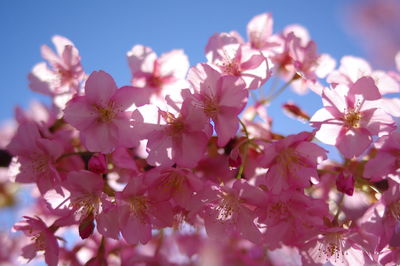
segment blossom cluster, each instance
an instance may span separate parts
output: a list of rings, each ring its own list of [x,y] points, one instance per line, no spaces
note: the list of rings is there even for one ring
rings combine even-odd
[[[132,77],[129,85],[119,87],[111,75],[102,70],[85,73],[78,50],[70,40],[61,36],[53,36],[55,51],[45,45],[40,50],[45,61],[37,64],[29,75],[29,88],[51,98],[51,106],[37,105],[29,113],[19,109],[16,113],[17,128],[5,137],[7,143],[1,143],[1,157],[7,157],[8,173],[3,175],[17,182],[35,185],[34,194],[37,200],[13,228],[28,236],[21,248],[23,257],[29,261],[43,254],[47,265],[322,265],[329,262],[334,265],[394,265],[400,261],[400,137],[396,121],[400,114],[400,99],[390,94],[400,92],[400,53],[396,56],[397,70],[387,71],[374,70],[364,59],[348,56],[343,57],[338,68],[332,56],[318,53],[316,44],[301,25],[289,25],[280,32],[274,32],[272,14],[264,13],[254,17],[247,25],[247,40],[236,31],[212,34],[205,47],[206,61],[191,67],[183,50],[174,50],[158,56],[150,47],[136,45],[126,54]],[[298,94],[315,93],[322,99],[321,109],[310,116],[295,103],[289,102],[282,106],[286,113],[311,125],[312,131],[288,135],[275,133],[266,107],[289,86]],[[328,152],[323,144],[334,146],[342,156],[341,162],[328,159]],[[0,254],[0,262],[10,262],[12,253]],[[264,96],[263,88],[270,88],[268,96]]]

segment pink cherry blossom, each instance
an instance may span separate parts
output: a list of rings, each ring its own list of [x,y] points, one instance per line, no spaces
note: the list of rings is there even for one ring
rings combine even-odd
[[[397,228],[400,221],[400,193],[399,195],[400,188],[400,184],[390,179],[388,181],[389,186],[388,190],[383,193],[381,199],[370,207],[358,221],[359,226],[366,232],[375,235],[377,244],[371,247],[376,251],[379,252],[386,246],[394,241],[399,241],[393,238],[398,238]]]
[[[129,244],[146,243],[151,239],[151,231],[153,228],[168,226],[172,224],[172,209],[170,204],[166,201],[159,201],[147,194],[147,187],[144,183],[142,177],[138,177],[131,180],[126,186],[123,191],[116,194],[117,202],[119,210],[118,214],[120,229],[123,237]]]
[[[332,89],[325,88],[322,95],[324,107],[316,112],[311,119],[312,126],[317,127],[316,138],[325,143],[331,145],[335,145],[346,158],[351,158],[359,156],[369,147],[372,142],[372,136],[382,135],[394,129],[394,122],[390,115],[386,114],[381,108],[381,95],[372,78],[367,77],[363,77],[349,87],[341,84]]]
[[[163,101],[166,95],[171,95],[174,99],[180,96],[180,89],[187,87],[187,83],[185,80],[186,75],[189,68],[189,62],[187,57],[182,50],[174,50],[157,57],[156,53],[149,47],[141,45],[135,45],[127,54],[129,66],[133,77],[132,80],[132,85],[143,88],[140,92],[148,96],[149,100],[151,95],[157,96],[159,100]]]
[[[54,234],[56,227],[49,227],[38,217],[34,218],[26,216],[24,216],[25,220],[21,222],[14,225],[14,229],[17,231],[22,231],[26,236],[30,237],[33,242],[22,248],[22,256],[30,261],[35,257],[38,251],[44,251],[45,255],[45,259],[46,263],[50,266],[58,266],[58,259],[59,246],[56,238]]]
[[[388,73],[378,70],[373,70],[367,61],[361,58],[350,56],[344,56],[341,60],[339,69],[331,72],[327,78],[327,81],[334,87],[338,84],[343,84],[350,86],[356,82],[359,79],[365,76],[371,77],[374,81],[379,90],[382,95],[400,92],[400,86],[399,81],[396,81],[396,75],[390,72]],[[382,103],[382,107],[385,111],[394,116],[399,117],[400,115],[400,106],[399,108],[400,98],[386,97],[381,99]]]
[[[323,225],[323,217],[329,217],[328,206],[324,201],[311,198],[296,190],[288,190],[275,195],[270,193],[268,195],[268,201],[265,201],[261,207],[256,210],[259,217],[259,222],[265,224],[266,226],[265,242],[273,249],[278,248],[283,244],[293,246],[300,245],[306,240],[315,235]]]
[[[20,125],[14,137],[7,148],[13,155],[17,157],[20,164],[20,168],[15,180],[22,183],[36,183],[41,193],[43,194],[51,188],[55,188],[60,193],[62,193],[60,185],[63,180],[63,178],[57,169],[58,164],[57,160],[62,155],[64,151],[62,143],[58,141],[41,137],[41,133],[38,126],[32,122],[28,122]]]
[[[200,192],[203,188],[203,181],[197,177],[187,169],[173,168],[163,168],[159,167],[149,171],[145,175],[145,179],[149,186],[149,195],[161,201],[173,199],[174,203],[188,210],[194,209],[196,205],[200,205],[196,198],[193,197],[196,192]]]
[[[290,189],[305,188],[311,185],[310,180],[311,178],[318,179],[317,166],[318,162],[327,158],[326,153],[327,151],[315,144],[310,142],[311,137],[313,136],[308,133],[304,132],[296,135],[291,135],[283,139],[273,143],[267,144],[264,147],[264,154],[260,162],[260,164],[269,169],[265,176],[266,180],[266,184],[268,188],[272,193],[277,194],[284,190]]]
[[[376,156],[367,162],[364,169],[364,177],[369,178],[373,181],[378,181],[384,177],[390,174],[397,174],[400,167],[400,132],[395,131],[390,133],[391,134],[383,136],[374,144],[378,149]]]
[[[135,87],[126,86],[118,89],[112,77],[104,71],[98,71],[91,74],[85,84],[85,95],[81,96],[76,96],[68,102],[65,111],[64,119],[69,123],[80,131],[81,140],[89,151],[96,152],[111,153],[116,147],[133,147],[138,145],[138,140],[130,126],[129,119],[130,115],[126,111],[136,100]]]
[[[88,169],[93,172],[99,174],[103,174],[107,172],[107,159],[104,154],[94,154],[89,160],[88,165]]]
[[[44,62],[35,65],[32,71],[28,76],[30,83],[29,85],[32,90],[40,93],[54,97],[59,97],[55,101],[59,103],[62,108],[66,102],[62,98],[63,96],[72,97],[70,96],[78,91],[85,77],[81,64],[78,50],[71,41],[64,37],[57,35],[52,37],[52,41],[57,49],[55,54],[46,44],[41,47],[42,57],[46,59],[51,67],[50,67]]]
[[[223,76],[207,64],[202,64],[191,69],[188,75],[188,79],[192,84],[196,92],[193,97],[193,102],[198,108],[202,109],[205,114],[213,120],[215,126],[215,130],[218,136],[218,146],[225,146],[229,140],[235,136],[239,126],[239,120],[238,116],[243,109],[247,102],[247,97],[248,93],[245,89],[245,85],[241,78],[233,76]]]
[[[211,135],[212,129],[205,114],[197,110],[190,97],[187,97],[177,115],[170,112],[159,109],[159,124],[144,123],[143,118],[138,110],[133,113],[133,123],[134,129],[138,131],[144,139],[148,139],[147,146],[148,156],[147,161],[150,165],[159,166],[171,166],[175,163],[182,167],[195,167],[199,161],[203,158],[208,140]],[[174,104],[170,102],[173,108]]]
[[[338,191],[339,191],[346,194],[350,196],[352,196],[354,191],[355,179],[353,175],[348,173],[343,173],[343,172],[339,174],[336,180],[336,184]]]
[[[328,226],[321,230],[321,235],[309,240],[304,246],[305,252],[303,252],[303,263],[307,265],[314,263],[323,264],[328,263],[328,262],[334,265],[373,265],[374,262],[372,256],[369,256],[365,248],[374,244],[375,235],[362,233],[358,228],[347,229],[337,226]]]
[[[256,89],[263,85],[270,77],[270,69],[266,58],[262,54],[262,53],[240,44],[239,40],[236,37],[226,33],[219,34],[214,34],[209,40],[206,47],[206,56],[209,63],[224,75],[230,75],[240,77],[244,80],[247,89]]]
[[[290,82],[295,91],[300,94],[304,94],[310,88],[318,92],[321,86],[316,78],[323,78],[334,69],[336,63],[333,58],[326,54],[318,54],[316,43],[309,39],[308,32],[301,26],[296,25],[294,26],[285,28],[284,32],[280,35],[283,43],[281,52],[275,54],[272,60],[278,67],[278,74],[282,75],[284,79]]]
[[[136,161],[134,160],[132,152],[125,148],[117,148],[111,155],[113,165],[116,167],[112,170],[118,174],[118,182],[125,183],[129,182],[130,179],[134,177],[139,175],[140,171]]]
[[[261,206],[262,202],[266,200],[266,197],[262,191],[250,185],[246,182],[242,180],[236,180],[232,185],[232,187],[226,186],[222,187],[214,186],[211,189],[206,195],[207,200],[203,216],[207,233],[212,237],[222,238],[223,237],[228,237],[234,233],[237,233],[244,238],[255,243],[260,243],[262,240],[262,235],[260,230],[254,222],[256,215],[254,211],[257,206]]]
[[[100,211],[100,201],[102,194],[104,182],[101,176],[92,172],[85,170],[81,170],[79,171],[74,171],[70,172],[64,184],[70,193],[70,197],[71,207],[73,208],[79,219],[83,219],[90,215],[96,216]]]
[[[96,220],[97,229],[99,233],[105,237],[114,239],[118,240],[119,236],[120,229],[119,224],[117,220],[117,218],[119,214],[119,210],[117,204],[104,197],[101,198],[101,203],[102,211],[97,215]]]
[[[247,33],[250,44],[253,49],[258,49],[264,52],[269,50],[274,47],[280,44],[277,41],[276,38],[273,34],[273,19],[271,13],[263,13],[252,18],[249,22],[247,26]]]

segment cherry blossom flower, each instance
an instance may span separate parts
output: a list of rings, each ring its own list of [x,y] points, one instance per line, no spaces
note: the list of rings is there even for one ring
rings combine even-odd
[[[159,101],[164,101],[165,96],[169,95],[174,99],[180,99],[180,95],[181,89],[187,87],[187,83],[185,79],[189,66],[189,62],[187,57],[182,50],[174,50],[164,54],[158,58],[155,52],[149,47],[141,45],[135,45],[127,54],[129,66],[133,77],[132,80],[132,85],[144,89],[139,91],[144,95],[147,95],[147,99],[151,99],[150,95],[155,95]]]
[[[372,78],[367,77],[363,77],[349,87],[341,84],[332,89],[325,88],[322,95],[324,107],[316,112],[311,119],[311,124],[317,128],[316,138],[324,143],[331,145],[335,145],[346,158],[351,158],[359,156],[369,147],[372,142],[372,136],[382,135],[394,129],[394,122],[390,115],[386,114],[381,108],[381,95]]]
[[[281,43],[276,39],[277,37],[273,35],[273,19],[271,13],[264,13],[256,16],[252,18],[249,22],[247,26],[247,33],[250,44],[253,49],[258,49],[264,52],[267,52]]]
[[[227,33],[223,33],[219,34],[214,34],[209,40],[206,46],[206,56],[209,64],[210,64],[223,74],[240,77],[244,80],[247,89],[256,89],[263,85],[270,77],[270,72],[267,60],[262,54],[262,53],[240,44],[239,40],[234,36]]]
[[[397,174],[400,167],[400,132],[395,131],[390,133],[391,134],[383,136],[374,144],[378,149],[376,156],[368,161],[365,166],[364,171],[364,177],[369,178],[373,181],[378,181],[383,178],[390,174]]]
[[[238,115],[243,109],[247,102],[247,96],[248,92],[245,89],[245,85],[242,79],[232,76],[223,76],[207,64],[202,64],[191,69],[188,75],[188,79],[192,84],[196,92],[193,96],[193,104],[197,107],[203,110],[206,115],[213,120],[215,126],[215,130],[218,136],[218,146],[225,146],[230,139],[234,137],[239,127],[239,120]]]
[[[174,203],[188,210],[194,209],[201,204],[194,196],[194,194],[200,192],[203,188],[203,181],[197,177],[187,169],[173,168],[166,168],[160,167],[151,170],[145,174],[145,180],[148,185],[149,183],[149,195],[161,201],[173,199]]]
[[[20,125],[14,137],[7,147],[7,148],[13,155],[17,157],[20,167],[17,175],[15,181],[23,183],[36,183],[41,193],[43,194],[51,188],[55,188],[60,193],[62,193],[60,185],[63,180],[63,177],[57,169],[58,164],[57,159],[64,153],[63,145],[60,141],[44,138],[41,137],[41,133],[36,123],[28,122]]]
[[[370,77],[374,80],[377,87],[382,95],[400,92],[400,88],[399,81],[396,81],[396,76],[394,72],[387,73],[379,70],[373,70],[367,61],[359,57],[345,56],[340,60],[340,67],[336,70],[331,72],[327,78],[327,81],[334,87],[339,84],[343,84],[351,86],[359,79],[365,76]],[[400,107],[399,109],[400,98],[385,97],[380,100],[383,102],[381,106],[385,111],[394,116],[399,117],[400,115]]]
[[[146,243],[151,239],[151,228],[164,227],[172,225],[172,209],[168,201],[159,201],[155,198],[147,194],[147,188],[142,177],[138,177],[131,180],[126,186],[122,192],[117,192],[116,196],[118,208],[118,216],[120,229],[123,237],[129,244]]]
[[[86,238],[92,233],[94,228],[92,225],[94,220],[100,212],[100,205],[104,183],[104,182],[101,176],[92,172],[84,170],[79,170],[81,171],[70,172],[64,185],[70,191],[70,206],[74,212],[80,224],[80,233],[82,238]]]
[[[398,229],[397,229],[400,223],[400,196],[399,191],[400,187],[399,183],[389,179],[389,189],[383,193],[381,199],[370,207],[359,220],[358,223],[359,227],[365,231],[376,236],[376,245],[371,247],[373,252],[380,252],[385,246],[394,244],[395,247],[399,240]]]
[[[316,263],[321,264],[330,263],[334,265],[372,265],[374,262],[372,257],[368,255],[366,247],[370,246],[375,242],[374,235],[370,234],[361,233],[358,228],[346,229],[342,227],[330,225],[322,230],[320,235],[308,241],[304,246],[305,252],[303,258],[303,262],[306,264]]]
[[[58,259],[59,246],[56,238],[54,234],[56,227],[49,227],[38,217],[34,218],[26,216],[24,216],[25,220],[21,222],[14,225],[14,229],[17,231],[22,231],[26,236],[30,237],[33,242],[22,248],[22,256],[30,261],[31,260],[36,257],[38,251],[44,251],[46,263],[50,266],[58,266]]]
[[[138,140],[130,126],[129,119],[129,113],[125,111],[136,101],[135,87],[126,86],[118,89],[112,77],[104,71],[98,71],[91,74],[85,84],[85,96],[76,96],[68,102],[65,111],[64,119],[69,123],[80,131],[81,140],[89,151],[96,152],[111,153],[116,147],[133,147],[138,145]]]
[[[42,57],[46,59],[51,67],[49,68],[47,64],[44,62],[35,65],[32,71],[28,76],[30,83],[29,85],[32,90],[55,98],[54,100],[59,107],[63,108],[66,103],[74,93],[78,92],[81,85],[85,77],[81,64],[78,50],[71,41],[64,37],[55,34],[52,39],[56,49],[57,54],[52,51],[46,44],[41,47]]]
[[[182,167],[195,167],[199,161],[203,158],[208,140],[212,132],[212,128],[206,116],[203,112],[199,112],[189,97],[187,97],[177,115],[170,112],[159,109],[158,113],[161,121],[157,124],[145,123],[139,111],[136,110],[132,115],[134,128],[143,138],[148,139],[147,146],[148,156],[147,161],[150,165],[159,166],[171,166],[175,163]],[[170,102],[173,108],[177,108],[174,104]]]
[[[118,178],[117,182],[126,183],[128,183],[130,179],[139,175],[140,171],[136,161],[134,160],[134,156],[132,152],[125,148],[118,148],[111,154],[112,164],[114,165],[113,172],[118,174]]]
[[[315,144],[310,142],[311,134],[304,132],[296,135],[291,135],[283,139],[273,143],[269,143],[264,146],[264,154],[260,161],[261,165],[269,169],[265,176],[266,180],[266,185],[272,193],[277,194],[284,190],[290,189],[305,188],[311,185],[310,180],[311,178],[318,179],[318,175],[316,167],[319,161],[327,158],[326,153],[327,151]]]
[[[241,180],[236,180],[231,187],[226,186],[222,187],[214,186],[211,189],[206,195],[207,200],[203,216],[206,230],[209,236],[214,237],[229,237],[232,233],[237,233],[244,238],[255,243],[260,243],[262,240],[262,234],[260,230],[254,222],[257,216],[254,211],[254,209],[267,199],[262,190],[256,188]]]
[[[283,244],[291,246],[301,245],[301,243],[314,236],[323,224],[323,217],[329,217],[328,206],[326,203],[321,200],[311,198],[296,190],[288,190],[275,195],[271,193],[268,193],[268,200],[263,203],[261,207],[256,210],[259,217],[259,222],[266,225],[265,241],[271,249],[279,248]]]
[[[320,91],[321,86],[317,79],[326,77],[334,68],[336,63],[334,59],[327,54],[318,54],[316,43],[310,39],[308,31],[303,27],[299,25],[291,25],[286,27],[281,34],[276,37],[277,46],[270,51],[271,60],[275,66],[275,70],[279,76],[280,76],[290,84],[296,93],[305,94],[309,88],[316,92]]]

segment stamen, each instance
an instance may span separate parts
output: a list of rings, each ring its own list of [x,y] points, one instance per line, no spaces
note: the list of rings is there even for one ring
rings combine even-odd
[[[341,234],[339,233],[331,233],[326,235],[325,235],[323,239],[321,239],[321,242],[318,249],[319,253],[318,257],[324,257],[326,261],[331,260],[329,259],[333,258],[335,263],[339,261],[344,264],[344,254],[345,256],[344,247],[344,242],[341,238]]]
[[[113,120],[116,114],[116,111],[114,107],[114,103],[110,103],[106,108],[102,107],[96,105],[95,108],[98,112],[99,115],[98,120],[105,123],[110,121]]]
[[[233,195],[224,193],[218,204],[215,208],[218,212],[217,220],[221,222],[228,222],[226,221],[234,222],[234,213],[237,211],[238,207],[238,200]]]
[[[131,198],[129,202],[130,210],[132,214],[136,216],[143,222],[144,222],[146,215],[146,213],[149,207],[149,203],[147,199],[145,197],[141,196],[136,196],[132,198]]]

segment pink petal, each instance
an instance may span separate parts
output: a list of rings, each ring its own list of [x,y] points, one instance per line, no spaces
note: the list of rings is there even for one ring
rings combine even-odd
[[[192,168],[196,166],[199,161],[204,157],[204,154],[208,140],[205,134],[201,132],[190,132],[188,133],[184,133],[180,139],[175,139],[173,145],[173,149],[175,160],[178,165],[182,167]]]
[[[336,146],[339,150],[345,157],[350,159],[354,157],[357,157],[363,153],[369,146],[372,142],[371,136],[361,129],[351,129],[340,133],[338,138]]]
[[[172,141],[170,137],[164,137],[162,132],[157,131],[152,133],[149,137],[147,148],[149,155],[147,161],[150,165],[157,166],[161,165],[162,166],[172,166],[174,162],[172,158]]]
[[[111,100],[115,103],[114,108],[119,111],[124,111],[130,107],[134,104],[138,107],[149,103],[150,93],[151,91],[147,88],[143,88],[128,86],[124,86],[117,90],[115,94],[113,96]]]
[[[307,141],[303,141],[297,145],[296,146],[296,151],[301,157],[306,158],[307,158],[308,162],[315,164],[317,161],[317,159],[327,159],[327,150],[326,150],[314,143],[312,143]]]
[[[273,19],[271,13],[265,13],[258,15],[251,19],[247,26],[247,33],[250,40],[253,43],[265,42],[272,34],[273,30]]]
[[[229,107],[221,107],[216,119],[214,119],[215,127],[216,132],[218,137],[218,146],[222,147],[226,145],[229,141],[229,140],[235,136],[237,131],[239,128],[239,120],[236,115],[234,115],[236,112],[235,108]]]
[[[45,242],[46,247],[45,248],[45,259],[46,263],[50,266],[56,266],[58,265],[59,251],[59,247],[57,241],[57,240],[52,233],[48,232],[50,233],[46,233]]]
[[[100,70],[101,71],[95,71],[91,73],[87,80],[85,84],[85,93],[87,102],[91,104],[95,104],[99,106],[104,107],[108,104],[110,99],[116,91],[117,87],[113,78],[109,74],[105,72]]]
[[[30,123],[21,124],[18,128],[16,134],[7,147],[8,150],[14,155],[29,155],[33,151],[37,150],[36,141],[41,138],[38,127],[34,122],[28,122]]]
[[[72,195],[72,198],[78,198],[81,196],[86,196],[89,194],[99,194],[103,191],[104,182],[101,176],[92,172],[85,170],[81,170],[79,171],[74,171],[69,173],[67,177],[67,185]]]
[[[365,76],[357,80],[350,88],[349,93],[362,95],[366,100],[376,100],[381,98],[381,95],[378,88],[375,84],[375,81],[370,77]]]
[[[128,148],[137,147],[139,144],[139,138],[137,134],[134,129],[130,126],[130,122],[126,116],[128,116],[128,113],[125,117],[125,115],[117,118],[114,118],[112,122],[113,124],[117,129],[117,134],[116,138],[118,141],[118,145],[124,147]]]
[[[245,88],[245,84],[242,79],[232,76],[225,76],[220,79],[219,83],[221,94],[220,92],[220,97],[218,102],[220,106],[228,106],[236,108],[235,115],[239,114],[247,103],[247,99],[248,91],[243,88]]]
[[[55,159],[59,157],[63,154],[64,150],[62,143],[55,140],[52,140],[40,138],[41,139],[37,139],[36,143],[39,148],[41,149],[44,154],[46,154]]]
[[[154,221],[154,224],[158,227],[162,228],[163,227],[171,226],[173,221],[173,212],[170,203],[166,201],[163,202],[155,203],[151,208],[149,212],[152,216],[156,218],[157,221]]]
[[[118,223],[116,223],[116,217],[118,217],[118,211],[117,207],[111,207],[106,210],[105,210],[96,217],[97,229],[99,233],[106,237],[109,237],[114,239],[118,239],[119,235],[119,230]],[[104,204],[103,207],[104,209]]]
[[[141,222],[137,216],[131,215],[128,220],[126,224],[122,226],[121,231],[122,235],[128,244],[136,244],[140,243],[145,244],[150,240],[152,236],[151,229],[151,225],[145,222],[146,221]]]
[[[220,73],[208,64],[199,64],[194,67],[190,68],[187,78],[191,84],[195,91],[209,96],[216,95],[216,85],[218,81],[222,74]]]
[[[36,248],[36,244],[34,243],[32,243],[27,245],[22,248],[22,254],[21,254],[24,258],[28,259],[28,262],[32,260],[32,259],[36,257],[37,252]]]
[[[44,94],[45,95],[53,96],[54,94],[52,83],[59,78],[56,75],[53,71],[49,69],[45,62],[36,64],[33,68],[32,71],[28,76],[29,84],[30,89],[33,91]]]
[[[62,55],[63,52],[65,48],[65,46],[74,46],[74,44],[68,39],[64,37],[59,35],[56,35],[52,37],[52,41],[55,46],[56,50],[58,55]]]
[[[340,71],[350,77],[351,82],[355,82],[361,77],[370,75],[372,71],[370,66],[368,62],[365,60],[361,58],[350,56],[346,56],[341,59],[341,62]]]
[[[245,207],[243,207],[240,212],[237,226],[240,233],[242,237],[249,240],[254,243],[261,243],[263,239],[262,235],[260,231],[256,226],[253,221],[255,216],[251,215],[251,214],[249,210],[245,209]]]
[[[334,58],[327,54],[321,54],[318,59],[318,65],[316,71],[315,69],[316,75],[320,78],[324,78],[335,69],[336,64],[336,60]]]
[[[369,178],[373,181],[378,181],[383,179],[383,177],[390,173],[395,167],[394,167],[396,163],[396,157],[393,156],[387,153],[381,152],[383,153],[378,154],[375,158],[369,160],[365,166],[363,175],[365,178]]]
[[[97,122],[99,115],[93,104],[89,104],[84,96],[76,96],[68,102],[66,107],[64,111],[64,119],[70,124],[76,128],[80,130],[84,130],[90,127]]]
[[[157,56],[153,51],[151,48],[141,45],[135,45],[127,54],[128,62],[133,76],[138,73],[143,72],[147,73],[151,73],[153,72],[154,64],[155,59],[156,61]]]
[[[47,60],[50,64],[54,66],[59,65],[63,65],[63,63],[60,58],[51,48],[46,45],[42,45],[41,48],[41,54],[43,58]]]
[[[396,93],[400,92],[400,84],[393,78],[383,71],[374,71],[371,75],[372,77],[375,81],[377,87],[378,87],[381,94]]]
[[[116,134],[117,130],[112,124],[100,123],[95,123],[90,127],[81,132],[81,138],[83,143],[89,151],[93,152],[97,152],[108,153],[112,152],[118,143],[118,139],[115,139]]]
[[[224,55],[220,53],[229,52],[226,50],[232,50],[227,48],[229,47],[233,47],[237,48],[237,46],[239,42],[237,38],[227,33],[216,33],[210,37],[206,46],[205,51],[208,62],[214,62],[217,60],[221,60]],[[233,58],[235,56],[231,56],[235,53],[230,54],[231,53],[228,54],[229,58]],[[221,51],[223,50],[224,52]],[[234,51],[229,51],[232,52]]]
[[[301,45],[304,46],[310,41],[310,36],[308,31],[307,30],[307,29],[300,25],[296,24],[292,24],[284,28],[283,33],[286,37],[287,36],[291,33],[293,33],[295,37],[299,38],[301,42]]]
[[[241,62],[240,68],[243,70],[253,69],[256,68],[265,61],[266,62],[267,62],[265,57],[261,54],[255,54],[257,55],[252,55],[251,58],[246,61],[242,63]]]
[[[315,136],[318,140],[324,143],[331,145],[336,145],[338,137],[342,129],[342,127],[343,126],[334,124],[325,123],[320,126],[320,127],[316,133]]]
[[[173,50],[169,52],[162,55],[158,60],[158,61],[160,65],[160,75],[163,76],[173,75],[175,77],[179,79],[183,79],[185,78],[189,68],[189,62],[188,58],[183,51],[184,50]]]
[[[341,113],[344,113],[345,110],[347,110],[347,104],[345,100],[345,98],[348,92],[348,87],[344,85],[339,85],[334,88],[336,89],[331,89],[325,88],[323,91],[322,98],[323,96],[323,102],[325,107],[329,106],[330,107],[337,110],[336,112],[330,111],[332,115],[337,116]]]
[[[400,98],[384,98],[380,100],[382,101],[382,107],[385,111],[393,116],[398,117],[400,117]]]

